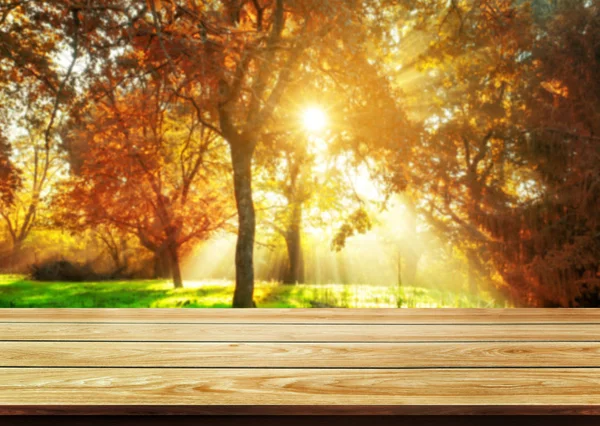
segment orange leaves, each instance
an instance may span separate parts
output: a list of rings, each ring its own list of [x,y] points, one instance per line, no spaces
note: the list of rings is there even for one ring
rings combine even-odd
[[[553,79],[541,82],[540,85],[547,91],[555,95],[565,98],[569,97],[569,92],[567,87],[558,79]]]
[[[82,124],[73,135],[71,144],[78,148],[72,151],[83,163],[72,181],[69,196],[74,207],[84,208],[76,217],[91,227],[100,224],[115,227],[122,233],[138,236],[143,233],[143,245],[160,246],[175,227],[177,231],[177,245],[204,238],[224,224],[227,194],[219,180],[210,180],[204,161],[216,161],[219,151],[212,146],[216,139],[215,134],[199,122],[194,102],[199,101],[194,85],[185,86],[175,95],[173,86],[181,81],[155,64],[162,59],[160,46],[151,46],[149,50],[134,50],[125,54],[126,66],[106,73],[106,80],[99,80],[91,91],[102,94],[99,102],[90,102],[85,111],[78,111]]]
[[[161,10],[162,6],[161,0],[146,0],[147,5],[150,10],[154,10],[159,11]]]

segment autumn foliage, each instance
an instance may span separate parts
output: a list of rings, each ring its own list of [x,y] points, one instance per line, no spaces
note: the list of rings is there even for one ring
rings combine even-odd
[[[600,296],[600,3],[587,0],[368,1],[352,0],[195,0],[97,1],[52,0],[12,2],[0,5],[0,206],[7,264],[15,262],[36,232],[85,234],[105,245],[117,271],[128,268],[124,252],[135,246],[153,258],[154,276],[172,277],[176,287],[182,286],[181,260],[198,244],[221,232],[236,230],[234,307],[253,307],[257,231],[286,247],[286,283],[304,282],[303,242],[306,228],[331,228],[330,248],[340,251],[354,235],[370,233],[393,195],[401,193],[410,207],[411,235],[417,235],[417,220],[464,261],[472,293],[492,286],[517,306],[599,306]],[[321,108],[328,116],[327,128],[320,133],[306,132],[299,117],[308,106]],[[371,201],[356,189],[357,175],[382,196]],[[414,248],[410,268],[414,277],[419,256]]]

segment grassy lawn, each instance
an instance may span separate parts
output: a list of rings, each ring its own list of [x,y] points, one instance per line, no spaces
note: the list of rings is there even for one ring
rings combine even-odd
[[[35,282],[20,276],[0,275],[0,308],[68,308],[226,308],[231,306],[233,283],[229,281],[186,281],[183,289],[174,289],[170,281],[162,280],[140,280],[78,283],[66,282]],[[267,308],[343,307],[350,308],[401,307],[505,307],[503,303],[484,296],[478,298],[468,295],[414,287],[404,287],[399,289],[395,287],[371,285],[350,285],[334,284],[289,286],[270,282],[257,282],[255,296],[258,307]]]

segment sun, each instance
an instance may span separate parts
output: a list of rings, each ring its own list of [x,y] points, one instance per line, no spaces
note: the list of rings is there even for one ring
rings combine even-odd
[[[327,123],[327,116],[324,110],[318,107],[310,107],[305,109],[302,116],[303,125],[306,130],[312,133],[317,133],[321,131],[326,127]]]

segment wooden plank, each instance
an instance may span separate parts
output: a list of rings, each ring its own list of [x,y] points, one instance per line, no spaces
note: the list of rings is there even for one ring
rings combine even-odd
[[[600,343],[509,343],[346,343],[110,343],[98,342],[93,344],[77,342],[0,342],[0,367],[200,367],[224,368],[241,367],[266,368],[361,368],[504,367],[600,367]]]
[[[333,405],[518,405],[600,405],[600,369],[473,369],[383,370],[288,369],[284,370],[254,369],[158,369],[143,370],[132,368],[117,369],[105,368],[0,368],[0,405],[12,406],[19,405],[186,405],[199,406],[222,405],[285,405],[308,406]]]
[[[199,323],[301,323],[396,324],[411,323],[443,324],[456,323],[464,324],[485,323],[503,323],[507,324],[526,323],[589,323],[600,324],[600,309],[244,309],[240,310],[234,309],[53,309],[20,308],[16,309],[0,309],[0,322],[176,322]]]
[[[289,341],[306,342],[398,342],[421,341],[600,341],[600,327],[594,324],[526,325],[365,325],[296,325],[274,324],[148,324],[97,323],[0,323],[0,340],[30,340],[131,341],[218,341],[222,342],[253,341],[285,342]]]

